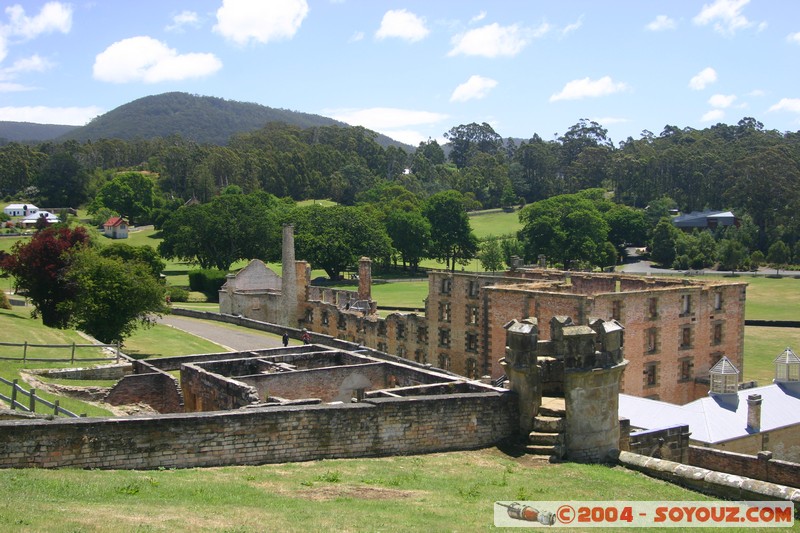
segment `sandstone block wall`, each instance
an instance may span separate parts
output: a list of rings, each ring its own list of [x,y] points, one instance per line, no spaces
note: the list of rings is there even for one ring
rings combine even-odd
[[[684,425],[661,429],[642,431],[631,434],[629,438],[627,451],[650,457],[655,457],[687,464],[689,463],[689,439],[690,435],[688,426]]]
[[[62,467],[116,469],[178,468],[257,464],[337,458],[425,453],[479,448],[493,445],[515,434],[517,417],[515,396],[507,393],[478,393],[419,398],[370,399],[361,403],[252,409],[224,412],[103,419],[77,419],[46,421],[0,421],[0,468],[40,467],[45,468]]]
[[[184,364],[181,370],[181,381],[184,397],[185,411],[190,412],[204,411],[231,410],[259,403],[259,397],[255,388],[239,381],[221,376],[215,375],[213,380],[209,380],[209,373],[194,364]]]

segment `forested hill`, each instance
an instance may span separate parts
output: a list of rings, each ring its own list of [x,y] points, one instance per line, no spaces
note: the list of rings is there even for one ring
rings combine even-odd
[[[38,142],[55,139],[79,127],[68,125],[46,124],[40,124],[25,122],[0,121],[0,142]]]
[[[124,140],[164,138],[177,134],[183,138],[203,144],[226,145],[232,135],[250,132],[264,127],[267,123],[280,122],[303,128],[335,125],[346,126],[346,124],[323,116],[269,107],[258,104],[233,101],[215,97],[194,95],[178,92],[171,92],[141,98],[125,104],[94,119],[87,125],[73,129],[60,137],[59,141],[75,140],[82,142],[103,139],[119,139]],[[374,139],[382,146],[410,147],[379,134]]]

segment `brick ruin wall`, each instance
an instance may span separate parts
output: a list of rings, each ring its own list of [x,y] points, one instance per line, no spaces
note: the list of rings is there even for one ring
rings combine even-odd
[[[259,397],[255,388],[233,379],[217,375],[213,375],[213,380],[209,380],[209,373],[193,364],[185,364],[181,370],[181,381],[184,398],[184,407],[187,412],[193,412],[227,410],[233,410],[259,403]]]
[[[784,485],[800,488],[800,463],[772,459],[772,452],[760,452],[756,455],[752,455],[732,452],[696,446],[688,446],[688,464],[716,471],[732,473],[738,475]]]
[[[261,464],[325,459],[412,454],[475,449],[495,445],[504,439],[515,436],[518,415],[515,395],[506,393],[487,392],[415,398],[377,398],[349,404],[300,406],[146,417],[44,421],[0,421],[0,468],[36,467],[45,468],[65,467],[111,469],[179,468]]]
[[[184,403],[180,385],[175,377],[164,372],[156,371],[147,373],[126,375],[115,385],[105,398],[104,401],[112,405],[123,405],[139,403],[145,403],[160,413],[176,413],[184,411]]]

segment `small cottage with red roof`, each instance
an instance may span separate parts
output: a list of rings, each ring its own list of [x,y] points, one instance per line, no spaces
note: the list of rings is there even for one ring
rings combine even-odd
[[[110,217],[104,224],[104,235],[113,239],[123,239],[128,238],[128,223],[123,217]]]

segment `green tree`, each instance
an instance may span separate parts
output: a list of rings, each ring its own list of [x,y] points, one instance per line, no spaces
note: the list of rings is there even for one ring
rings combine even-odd
[[[454,272],[456,263],[465,263],[474,257],[477,251],[477,240],[472,232],[468,216],[464,207],[465,198],[455,190],[450,190],[435,194],[428,199],[423,208],[423,214],[431,223],[431,241],[430,256],[443,263]]]
[[[36,179],[36,183],[42,200],[47,206],[62,207],[79,207],[86,199],[86,187],[89,181],[89,174],[74,155],[67,148],[63,147],[50,156],[43,165]]]
[[[71,299],[61,302],[60,310],[68,315],[70,324],[105,343],[121,342],[139,326],[148,327],[163,313],[167,312],[164,286],[155,278],[147,265],[138,261],[127,261],[113,257],[102,257],[90,248],[84,248],[71,256],[65,279],[73,295]]]
[[[732,273],[743,268],[747,259],[747,250],[741,242],[730,239],[724,239],[719,242],[718,249],[719,270],[730,270]]]
[[[563,264],[565,269],[572,268],[572,262],[581,262],[593,265],[599,265],[605,261],[606,242],[608,241],[609,227],[593,200],[582,194],[572,194],[553,197],[530,204],[520,211],[519,217],[523,227],[518,236],[523,242],[526,260],[531,260],[544,253],[549,260]]]
[[[197,264],[206,269],[211,268],[227,271],[235,261],[257,258],[269,261],[280,257],[281,229],[278,220],[285,208],[283,204],[271,195],[254,193],[248,195],[232,194],[217,196],[209,203],[192,205],[179,208],[162,226],[163,239],[158,248],[160,255],[165,258],[175,258]]]
[[[158,204],[155,181],[149,176],[141,172],[124,172],[117,175],[108,183],[101,188],[89,209],[90,213],[96,212],[103,207],[113,210],[129,220],[133,224],[148,222],[151,212]]]
[[[430,223],[419,210],[407,211],[395,210],[390,212],[386,219],[386,228],[394,248],[400,255],[404,270],[409,263],[413,272],[417,270],[420,260],[425,257],[431,238],[431,227]]]
[[[763,253],[759,250],[755,250],[750,257],[750,267],[753,271],[757,271],[759,267],[766,263],[766,259]]]
[[[490,236],[480,246],[477,256],[483,269],[487,271],[495,272],[503,268],[503,254],[499,240],[496,239]]]
[[[36,233],[29,241],[18,241],[12,248],[11,252],[0,264],[4,270],[13,276],[15,290],[27,294],[34,306],[34,315],[41,315],[43,324],[49,327],[64,328],[69,324],[70,315],[62,307],[62,303],[70,301],[76,296],[75,287],[67,282],[65,278],[70,261],[70,256],[89,244],[89,235],[83,227],[79,226],[72,229],[64,225],[54,225]]]
[[[126,243],[115,242],[99,249],[99,256],[106,258],[116,258],[124,262],[138,261],[146,266],[156,280],[160,279],[161,273],[165,269],[166,264],[152,247],[147,245],[139,246],[133,246]]]
[[[778,274],[781,267],[785,267],[789,261],[790,253],[788,246],[784,242],[779,240],[773,243],[769,248],[766,258],[771,267],[776,269],[776,275]]]
[[[363,256],[378,260],[388,258],[391,253],[391,242],[384,226],[373,212],[362,207],[340,206],[323,207],[319,205],[311,205],[298,208],[288,215],[295,225],[296,256],[310,262],[313,267],[325,270],[331,280],[339,280],[341,272],[356,265],[359,258]]]
[[[655,227],[651,241],[651,259],[656,263],[666,268],[672,265],[676,257],[676,243],[680,236],[680,231],[674,226],[669,218],[662,218]]]

